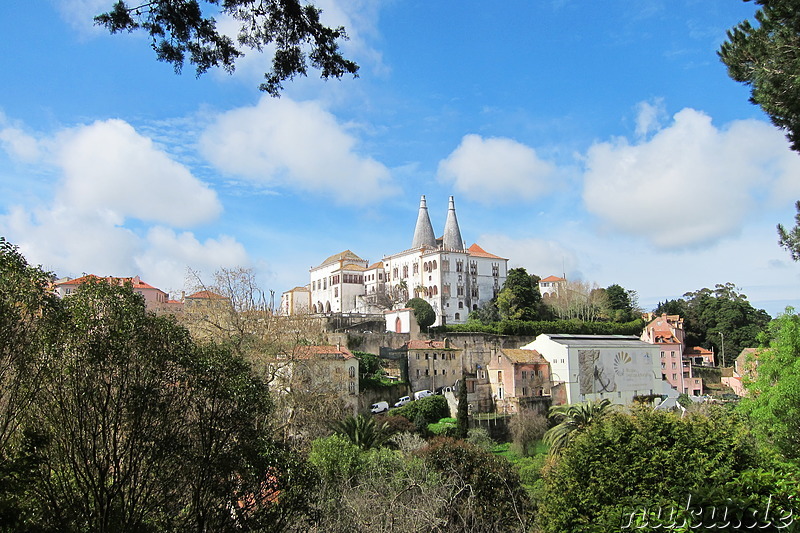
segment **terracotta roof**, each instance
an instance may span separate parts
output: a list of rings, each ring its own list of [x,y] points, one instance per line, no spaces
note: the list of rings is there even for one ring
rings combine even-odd
[[[203,290],[186,297],[188,299],[228,299],[221,295],[212,292],[207,290]]]
[[[566,281],[566,279],[552,275],[540,280],[540,284],[542,282],[545,282]]]
[[[320,265],[321,266],[342,260],[346,260],[365,261],[348,249],[342,252],[333,255],[324,260]]]
[[[424,340],[410,340],[403,346],[406,348],[412,350],[437,349],[437,350],[444,349],[454,349],[453,347],[447,348],[444,341]]]
[[[54,283],[55,286],[78,285],[88,282],[103,280],[110,284],[123,285],[127,283],[130,283],[134,289],[148,289],[161,290],[141,280],[138,276],[132,277],[113,277],[109,276],[105,277],[101,277],[89,274],[75,279],[58,281]]]
[[[701,347],[687,347],[684,352],[684,355],[690,356],[694,356],[707,355],[711,356],[714,353],[710,350],[708,350]]]
[[[546,364],[547,362],[541,354],[537,350],[521,349],[502,349],[500,353],[504,354],[513,364],[524,363],[539,363]]]
[[[382,261],[380,261],[370,265],[367,269],[367,270],[380,269],[384,268],[384,265]]]
[[[346,360],[356,358],[347,348],[330,345],[316,345],[310,346],[306,345],[296,346],[293,352],[295,357],[303,359],[310,359],[322,356],[331,356],[334,358]]]
[[[308,287],[302,286],[297,286],[292,289],[286,292],[294,292],[299,291],[310,292],[310,290]]]
[[[342,267],[342,270],[348,270],[363,271],[367,269],[363,266],[350,263],[352,264],[347,264]]]
[[[483,249],[476,243],[472,244],[467,250],[470,256],[479,257],[502,259],[504,259],[498,256],[487,252]]]

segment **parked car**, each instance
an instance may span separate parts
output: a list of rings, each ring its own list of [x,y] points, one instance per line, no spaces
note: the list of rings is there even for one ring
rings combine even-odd
[[[380,401],[371,405],[371,414],[378,414],[387,412],[389,410],[389,406],[388,402],[384,401]]]
[[[411,401],[411,398],[408,396],[403,396],[392,406],[395,407],[401,407],[405,405]]]
[[[414,393],[414,399],[417,400],[433,395],[433,392],[429,390],[422,390]]]

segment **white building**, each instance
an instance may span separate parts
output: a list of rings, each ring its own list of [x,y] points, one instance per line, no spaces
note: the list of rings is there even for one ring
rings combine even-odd
[[[565,393],[563,403],[577,403],[591,400],[596,401],[607,399],[616,404],[630,404],[635,396],[660,395],[665,391],[661,378],[661,361],[658,347],[632,336],[612,335],[587,335],[541,334],[532,342],[521,348],[536,350],[549,362],[553,386],[561,385]]]
[[[403,306],[410,297],[421,297],[431,304],[437,316],[435,325],[466,322],[469,312],[488,302],[499,292],[507,276],[507,259],[488,253],[475,243],[467,249],[463,241],[457,219],[453,197],[449,197],[449,206],[443,236],[436,239],[427,209],[425,196],[422,195],[411,248],[384,257],[382,261],[371,265],[349,250],[333,255],[317,266],[310,269],[311,312],[316,313],[377,313],[390,306]]]

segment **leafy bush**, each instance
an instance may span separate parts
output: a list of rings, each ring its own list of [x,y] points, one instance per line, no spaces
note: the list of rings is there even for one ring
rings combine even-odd
[[[428,424],[432,424],[450,416],[449,407],[446,399],[441,395],[434,395],[418,400],[412,401],[402,407],[391,410],[393,416],[401,416],[413,422],[418,428],[427,428]]]
[[[467,442],[487,451],[492,449],[496,443],[490,436],[488,431],[483,428],[470,428],[468,432]]]
[[[418,324],[423,331],[425,330],[435,322],[436,318],[435,312],[430,304],[426,300],[416,297],[411,299],[406,303],[406,307],[413,309]]]
[[[457,421],[455,418],[442,418],[437,423],[429,424],[427,427],[429,432],[436,436],[446,436],[455,438],[458,430]]]

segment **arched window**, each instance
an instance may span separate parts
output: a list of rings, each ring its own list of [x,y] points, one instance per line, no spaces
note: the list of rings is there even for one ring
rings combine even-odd
[[[401,317],[397,317],[395,323],[395,332],[397,333],[401,333],[402,331],[402,322],[400,318]]]
[[[325,305],[325,312],[326,314],[330,314],[331,312],[331,306],[329,301],[327,301]]]
[[[355,377],[355,368],[352,366],[350,366],[349,369],[349,375],[351,378]]]
[[[433,286],[433,294],[436,295],[438,294],[438,288],[437,286]]]
[[[460,320],[460,313],[455,313],[455,320]]]
[[[435,259],[432,263],[432,270],[435,270],[437,267],[437,263]]]

